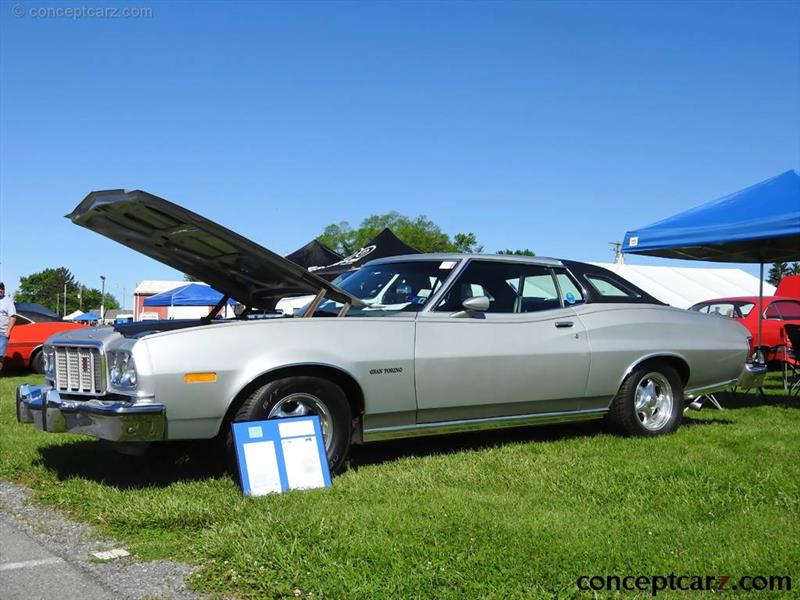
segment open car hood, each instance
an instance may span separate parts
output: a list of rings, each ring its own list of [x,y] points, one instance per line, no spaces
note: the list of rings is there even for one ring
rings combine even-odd
[[[67,216],[72,222],[103,235],[210,285],[226,295],[248,306],[272,309],[279,298],[294,295],[316,294],[323,288],[328,299],[360,306],[361,301],[303,268],[238,234],[178,205],[143,191],[106,190],[92,192]]]

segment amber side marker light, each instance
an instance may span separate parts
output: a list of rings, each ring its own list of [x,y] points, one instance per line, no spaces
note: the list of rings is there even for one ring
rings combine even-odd
[[[214,382],[217,380],[217,376],[216,372],[198,372],[194,373],[188,373],[184,374],[184,383],[195,383]]]

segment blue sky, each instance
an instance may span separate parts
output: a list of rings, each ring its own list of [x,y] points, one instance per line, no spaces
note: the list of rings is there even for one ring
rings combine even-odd
[[[489,251],[529,246],[539,254],[586,260],[611,260],[610,243],[626,232],[800,165],[800,2],[459,3],[455,2],[296,3],[8,2],[0,10],[0,275],[12,291],[20,276],[51,266],[68,266],[83,284],[99,287],[101,273],[117,296],[143,279],[180,278],[176,272],[62,218],[91,190],[137,187],[185,205],[278,252],[287,254],[318,234],[326,224],[394,210],[429,216],[449,233],[472,230]],[[40,8],[55,7],[152,7],[150,18],[37,17]],[[657,259],[631,258],[633,264]]]

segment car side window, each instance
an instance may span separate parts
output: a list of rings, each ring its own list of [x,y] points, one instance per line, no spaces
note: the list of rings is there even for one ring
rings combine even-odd
[[[733,318],[732,317],[738,316],[735,307],[732,303],[718,303],[714,304],[709,304],[707,312],[711,314]]]
[[[540,272],[533,274],[525,272],[518,278],[507,280],[507,284],[517,292],[513,312],[518,313],[534,312],[551,308],[561,307],[555,282],[549,270],[542,268]],[[521,290],[518,288],[521,282]]]
[[[556,277],[564,305],[572,305],[582,303],[585,301],[582,293],[576,284],[566,272],[556,271]]]
[[[601,296],[608,297],[625,297],[634,298],[641,297],[635,291],[619,283],[614,281],[610,278],[600,274],[589,273],[584,276],[594,288]]]
[[[784,301],[779,303],[780,307],[781,316],[783,320],[800,320],[800,302],[788,301]]]
[[[791,301],[781,301],[777,302],[772,302],[767,308],[765,312],[765,317],[768,318],[784,320],[800,320],[800,303]]]
[[[475,260],[470,263],[442,300],[435,311],[454,312],[462,310],[462,302],[470,297],[487,296],[490,302],[488,313],[525,313],[562,307],[552,272],[549,268],[521,263],[507,263]]]
[[[739,312],[743,318],[748,316],[752,309],[754,308],[755,304],[751,303],[743,303],[738,306]]]

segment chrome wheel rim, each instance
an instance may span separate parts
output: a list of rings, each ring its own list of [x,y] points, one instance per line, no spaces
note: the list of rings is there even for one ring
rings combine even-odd
[[[634,407],[638,418],[643,427],[650,431],[655,431],[664,427],[671,417],[674,399],[672,388],[666,377],[656,372],[650,372],[640,379],[635,391],[634,400]]]
[[[311,394],[305,393],[295,393],[286,396],[278,401],[269,412],[267,419],[280,418],[287,418],[314,415],[319,417],[320,424],[325,445],[326,453],[329,452],[332,441],[333,423],[333,419],[331,414],[326,405],[317,397]]]

